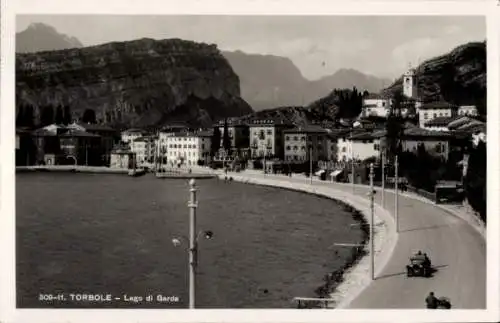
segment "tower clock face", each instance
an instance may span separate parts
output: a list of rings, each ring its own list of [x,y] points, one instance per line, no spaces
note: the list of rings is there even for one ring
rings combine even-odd
[[[406,78],[406,83],[410,83],[410,78]]]

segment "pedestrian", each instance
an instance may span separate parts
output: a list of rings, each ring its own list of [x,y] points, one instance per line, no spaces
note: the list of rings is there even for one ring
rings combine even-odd
[[[437,309],[438,305],[438,299],[434,296],[434,292],[430,292],[426,299],[425,300],[427,307],[427,309]]]

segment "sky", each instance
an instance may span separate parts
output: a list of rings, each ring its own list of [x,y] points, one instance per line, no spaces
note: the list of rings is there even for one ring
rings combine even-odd
[[[178,38],[217,44],[221,50],[240,50],[247,53],[270,54],[290,58],[306,78],[315,79],[331,74],[341,68],[353,68],[367,74],[393,79],[401,75],[410,65],[415,66],[425,60],[448,52],[457,46],[472,41],[484,41],[486,37],[486,23],[484,17],[474,16],[262,16],[212,16],[206,15],[192,16],[86,15],[19,15],[16,21],[16,28],[18,32],[25,29],[32,23],[42,22],[53,26],[61,33],[76,37],[86,46],[115,41],[123,41],[146,37],[155,39]]]

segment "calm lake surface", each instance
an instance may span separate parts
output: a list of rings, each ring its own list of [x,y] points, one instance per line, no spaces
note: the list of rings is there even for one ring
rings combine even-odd
[[[188,258],[185,245],[174,247],[172,238],[188,235],[189,214],[187,203],[189,196],[187,180],[156,179],[151,175],[135,178],[122,175],[103,175],[59,173],[18,173],[16,177],[17,307],[126,307],[165,308],[188,307]],[[323,276],[343,266],[352,250],[332,246],[334,242],[353,243],[360,242],[364,236],[358,227],[350,227],[354,220],[348,211],[332,200],[294,191],[210,179],[197,181],[199,191],[198,230],[213,230],[215,236],[210,240],[200,240],[196,306],[206,308],[288,308],[294,296],[315,297],[315,289],[323,284]],[[72,301],[69,293],[111,294],[113,298],[118,297],[120,301],[106,302]],[[179,301],[174,303],[160,302],[155,298],[158,294],[178,297]],[[64,295],[59,300],[39,301],[40,294]],[[149,302],[144,299],[148,295],[153,295],[153,301]],[[132,296],[144,297],[134,302]]]

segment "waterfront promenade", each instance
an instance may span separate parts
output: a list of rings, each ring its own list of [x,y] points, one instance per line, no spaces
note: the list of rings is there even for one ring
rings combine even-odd
[[[486,242],[480,229],[476,229],[460,217],[450,214],[451,210],[446,210],[422,198],[408,194],[400,194],[399,201],[400,232],[398,235],[397,242],[385,266],[380,258],[375,260],[381,270],[376,280],[367,286],[359,293],[361,282],[345,282],[356,287],[356,292],[347,291],[338,307],[343,308],[421,308],[425,306],[424,299],[430,291],[434,291],[436,295],[450,297],[453,308],[470,309],[481,309],[486,307]],[[408,262],[409,256],[418,250],[428,253],[438,271],[430,279],[407,278],[405,274],[405,266]],[[253,171],[227,174],[239,180],[263,179],[268,182],[275,182],[277,186],[281,183],[289,183],[281,186],[293,186],[297,189],[309,184],[309,180],[300,176],[289,177],[281,175],[271,175]],[[353,193],[351,185],[314,180],[312,186],[317,188],[327,187],[343,193],[338,199],[345,199],[347,194],[367,200],[368,186],[356,185]],[[392,215],[395,203],[394,194],[391,190],[386,190],[385,205]],[[379,189],[376,196],[376,203],[381,204],[381,195]],[[378,242],[380,248],[392,244]]]

